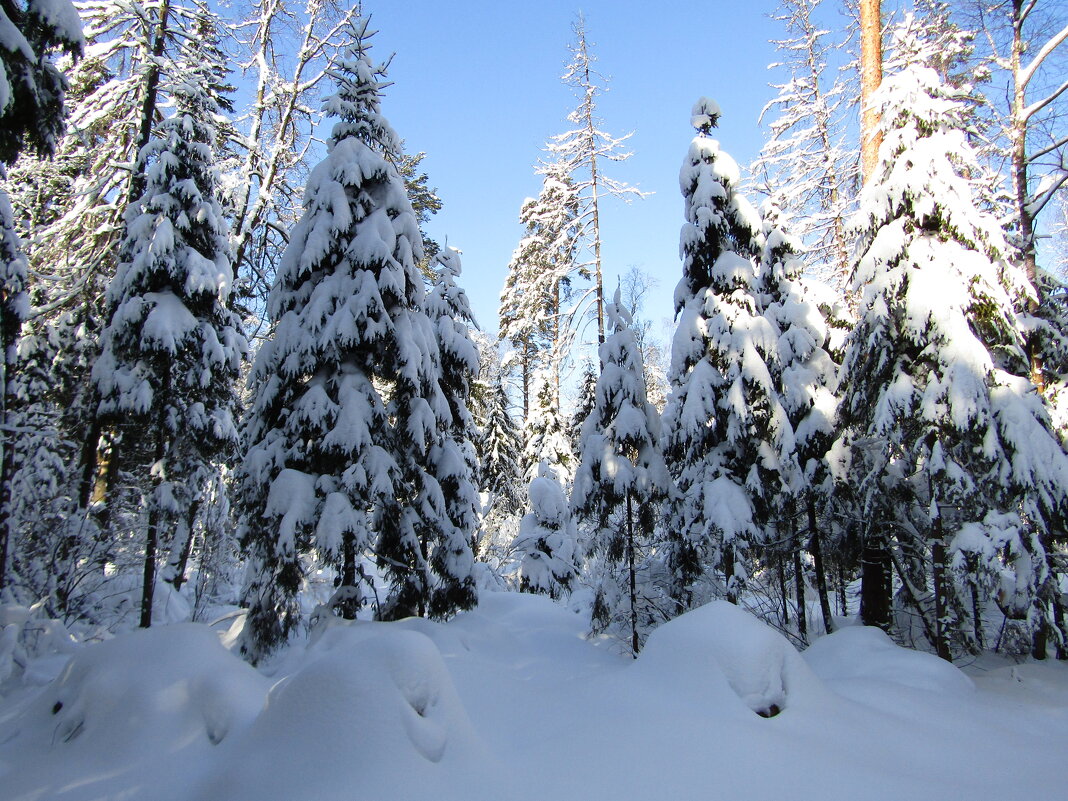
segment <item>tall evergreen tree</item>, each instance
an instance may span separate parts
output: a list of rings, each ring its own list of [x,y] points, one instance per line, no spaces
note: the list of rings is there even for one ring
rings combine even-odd
[[[526,232],[512,256],[505,285],[500,298],[500,340],[509,342],[515,350],[511,362],[519,369],[524,418],[531,414],[536,387],[536,376],[541,371],[547,371],[552,381],[552,390],[559,413],[560,375],[570,349],[573,332],[568,307],[572,278],[577,271],[578,196],[572,181],[561,163],[543,165],[543,184],[538,197],[524,202],[519,216]]]
[[[189,505],[189,483],[199,478],[196,465],[208,462],[237,441],[234,385],[246,346],[240,321],[228,305],[234,278],[226,223],[216,196],[214,119],[219,107],[210,90],[210,61],[199,59],[200,49],[191,49],[182,78],[171,87],[176,111],[160,125],[158,136],[142,151],[137,168],[145,173],[144,196],[128,210],[118,272],[109,289],[110,320],[102,335],[102,351],[91,373],[100,399],[99,417],[116,424],[132,422],[152,444],[147,470],[153,479],[146,500],[147,523],[141,626],[151,625],[156,555],[163,518],[183,516]]]
[[[696,581],[706,574],[709,563],[724,575],[723,594],[735,601],[749,574],[753,547],[760,542],[769,497],[778,491],[781,470],[793,451],[793,436],[766,364],[776,358],[777,330],[762,316],[756,295],[754,259],[760,248],[761,221],[755,209],[737,191],[739,167],[708,134],[718,123],[720,112],[715,102],[702,98],[693,109],[692,119],[697,132],[679,176],[685,201],[687,219],[682,231],[683,277],[675,290],[675,307],[679,322],[673,345],[671,372],[672,393],[665,413],[665,456],[673,468],[680,495],[670,504],[667,516],[667,557],[673,585],[670,593],[683,610],[695,601]]]
[[[524,426],[524,443],[523,458],[524,472],[527,479],[531,480],[539,474],[540,466],[543,462],[565,485],[569,484],[575,469],[574,454],[564,418],[559,411],[559,399],[554,390],[552,378],[542,372],[535,381],[538,388],[534,404]]]
[[[600,348],[601,374],[597,381],[594,407],[583,425],[580,457],[570,501],[576,516],[593,524],[587,551],[601,559],[594,606],[594,624],[603,629],[621,615],[628,623],[632,653],[636,656],[640,646],[638,562],[647,556],[661,502],[669,496],[670,480],[660,448],[660,417],[647,400],[641,352],[636,341],[629,312],[622,307],[619,291],[605,310],[614,331]]]
[[[578,388],[578,395],[569,424],[568,434],[572,444],[572,448],[577,454],[581,449],[582,431],[583,425],[594,409],[597,397],[596,390],[598,378],[598,371],[592,360],[585,360]]]
[[[1063,528],[1068,502],[1068,458],[1051,430],[1048,414],[1028,377],[1028,364],[1013,307],[1003,284],[1009,250],[995,217],[976,208],[970,174],[975,155],[969,143],[961,95],[923,63],[911,63],[885,80],[879,96],[884,123],[879,169],[862,193],[854,284],[862,299],[862,311],[843,366],[840,386],[842,420],[854,442],[850,481],[861,487],[865,515],[871,522],[865,533],[865,571],[861,615],[867,623],[890,626],[890,574],[897,546],[930,555],[935,609],[923,608],[925,589],[902,569],[903,591],[924,615],[925,632],[942,656],[949,658],[951,639],[968,636],[960,603],[954,603],[948,573],[947,550],[980,551],[1002,577],[1001,598],[1041,626],[1047,613],[1039,594],[1047,568],[1043,542]],[[951,543],[954,509],[986,532],[977,545],[974,532]],[[913,47],[914,28],[903,26],[894,45],[899,52]],[[1020,516],[1008,535],[1002,515]]]
[[[51,58],[57,49],[79,55],[84,45],[78,12],[65,0],[48,4],[15,0],[0,7],[0,114],[0,179],[6,178],[6,167],[14,163],[22,151],[27,149],[46,157],[53,154],[64,124],[66,80]],[[0,591],[5,587],[12,525],[12,481],[14,476],[15,458],[9,411],[13,375],[17,356],[16,345],[28,309],[26,256],[16,230],[14,216],[7,193],[0,189]]]
[[[519,431],[508,409],[509,403],[502,379],[499,375],[490,390],[486,413],[486,421],[481,433],[481,486],[490,496],[490,506],[512,512],[518,511],[524,505],[520,497],[522,445]]]
[[[807,548],[813,557],[818,591],[825,630],[832,631],[831,617],[820,527],[817,523],[817,512],[825,513],[830,493],[830,477],[826,456],[836,433],[836,366],[827,349],[831,331],[818,308],[807,296],[800,282],[801,271],[800,244],[786,232],[781,210],[770,201],[763,207],[764,245],[757,287],[765,317],[779,330],[776,359],[766,362],[794,435],[794,456],[783,463],[782,491],[770,498],[769,516],[777,525],[780,540],[793,559],[797,590],[799,631],[805,631],[804,582],[801,569],[798,515],[804,509]]]
[[[530,511],[522,519],[515,547],[521,556],[520,575],[520,591],[544,594],[557,599],[570,590],[578,571],[576,563],[577,547],[577,532],[565,492],[552,468],[543,462],[537,467],[537,474],[529,486]]]
[[[438,547],[452,548],[445,534],[452,529],[431,453],[453,421],[448,399],[442,391],[437,331],[424,310],[423,280],[418,268],[423,240],[395,162],[400,142],[380,110],[385,68],[371,61],[368,22],[362,19],[349,27],[352,43],[330,70],[339,88],[323,105],[337,120],[328,143],[328,155],[308,178],[304,216],[293,231],[272,292],[269,309],[276,333],[262,348],[253,370],[254,400],[244,431],[250,447],[238,474],[245,522],[243,541],[252,561],[245,594],[250,609],[241,649],[254,662],[282,644],[300,617],[296,597],[304,577],[303,557],[313,552],[337,569],[339,588],[333,603],[339,613],[352,617],[360,601],[361,554],[374,543],[379,564],[392,586],[379,613],[386,617],[428,611],[437,575],[432,555]]]
[[[430,594],[429,611],[431,615],[444,617],[459,609],[471,608],[476,602],[473,568],[473,537],[478,526],[480,505],[477,486],[477,469],[475,444],[478,434],[469,406],[472,383],[479,370],[479,353],[469,334],[468,326],[475,324],[465,291],[457,283],[461,270],[459,251],[447,247],[434,257],[438,279],[426,299],[426,310],[437,330],[441,367],[441,387],[448,405],[448,420],[430,454],[434,475],[444,496],[445,518],[441,539],[435,546],[429,558],[437,578]]]

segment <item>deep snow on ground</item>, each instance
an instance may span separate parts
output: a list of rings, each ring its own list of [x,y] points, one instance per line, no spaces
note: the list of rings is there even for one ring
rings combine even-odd
[[[655,631],[639,659],[623,658],[610,640],[590,641],[582,617],[540,596],[486,592],[478,609],[443,625],[420,620],[333,625],[281,655],[266,672],[255,671],[226,649],[233,636],[202,625],[178,624],[129,633],[44,660],[19,681],[8,679],[0,706],[0,799],[286,800],[532,799],[793,799],[1003,799],[1059,797],[1064,791],[1063,760],[1068,734],[1068,667],[1055,663],[996,667],[972,678],[930,655],[903,650],[878,631],[853,626],[823,638],[801,655],[777,633],[738,608],[719,602],[688,613]]]

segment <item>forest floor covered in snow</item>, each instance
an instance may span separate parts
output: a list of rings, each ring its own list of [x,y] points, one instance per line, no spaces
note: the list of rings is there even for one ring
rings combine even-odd
[[[260,673],[232,653],[233,629],[175,623],[32,659],[0,686],[0,799],[264,801],[548,799],[852,799],[1002,799],[1058,797],[1064,790],[1064,749],[1068,739],[1068,665],[981,660],[963,672],[930,655],[900,649],[879,631],[853,626],[819,639],[803,654],[754,617],[723,602],[702,607],[658,628],[637,661],[620,655],[616,641],[589,638],[583,617],[540,596],[486,592],[478,608],[443,625],[422,620],[334,625],[293,646]]]

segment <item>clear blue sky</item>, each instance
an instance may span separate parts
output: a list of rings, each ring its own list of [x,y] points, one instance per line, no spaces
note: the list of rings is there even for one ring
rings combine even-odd
[[[610,90],[601,97],[598,109],[607,131],[617,135],[633,130],[631,160],[613,167],[611,174],[654,195],[628,205],[609,199],[602,208],[606,285],[614,287],[617,275],[636,265],[660,280],[644,316],[655,321],[672,316],[671,295],[681,273],[677,245],[683,210],[677,174],[693,133],[688,117],[693,102],[703,94],[717,100],[724,111],[719,139],[743,167],[757,154],[764,136],[757,122],[761,107],[774,96],[767,67],[777,56],[769,40],[780,36],[780,26],[767,17],[776,3],[715,0],[649,3],[597,1],[520,3],[480,0],[457,2],[365,0],[364,6],[378,32],[373,53],[380,59],[395,51],[383,110],[411,152],[426,151],[425,167],[445,206],[430,228],[433,236],[463,250],[464,282],[482,328],[494,334],[497,328],[497,302],[509,258],[522,233],[517,217],[523,199],[537,194],[540,184],[532,169],[547,138],[564,130],[575,99],[560,79],[567,59],[573,19],[582,10],[600,71],[610,77]]]

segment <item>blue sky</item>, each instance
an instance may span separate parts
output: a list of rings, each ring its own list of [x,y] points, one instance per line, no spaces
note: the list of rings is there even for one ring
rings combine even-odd
[[[712,0],[701,2],[556,2],[388,2],[365,2],[377,31],[374,54],[380,59],[395,51],[383,110],[411,151],[426,151],[425,167],[445,206],[430,228],[433,235],[464,251],[464,283],[482,328],[497,332],[497,301],[510,256],[522,233],[517,217],[523,199],[536,194],[541,184],[532,169],[547,138],[566,129],[566,116],[576,100],[560,79],[567,59],[572,23],[581,9],[601,72],[610,77],[610,89],[598,103],[604,129],[616,136],[633,130],[631,160],[615,166],[611,174],[653,195],[629,205],[609,199],[602,208],[606,285],[614,287],[617,275],[636,265],[660,281],[644,315],[655,321],[672,317],[671,296],[680,274],[678,235],[683,216],[677,174],[693,132],[689,125],[690,106],[702,94],[717,100],[724,112],[719,139],[742,166],[757,155],[764,135],[757,122],[762,107],[774,96],[767,67],[777,57],[770,40],[780,35],[779,25],[767,17],[776,3]]]

